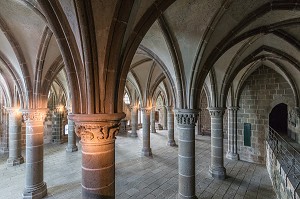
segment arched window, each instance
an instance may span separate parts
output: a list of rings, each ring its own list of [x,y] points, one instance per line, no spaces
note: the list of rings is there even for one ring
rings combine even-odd
[[[125,93],[123,100],[125,104],[130,104],[130,100],[128,95],[129,94]]]

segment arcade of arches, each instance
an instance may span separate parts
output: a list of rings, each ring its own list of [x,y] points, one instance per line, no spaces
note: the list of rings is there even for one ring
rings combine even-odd
[[[210,153],[208,175],[223,182],[230,176],[223,161],[248,162],[266,166],[277,197],[287,198],[299,196],[292,188],[276,191],[276,187],[289,186],[276,183],[282,173],[276,170],[276,158],[267,141],[270,126],[296,146],[300,141],[300,111],[299,104],[300,72],[300,2],[296,0],[111,0],[107,1],[93,0],[4,0],[0,2],[0,125],[0,145],[1,157],[7,157],[5,163],[7,170],[26,164],[24,190],[18,190],[23,198],[44,198],[47,194],[47,185],[44,179],[44,146],[66,144],[66,155],[81,152],[82,163],[81,198],[116,198],[115,179],[115,145],[117,136],[128,133],[128,139],[140,139],[141,147],[136,146],[142,157],[152,157],[156,153],[151,149],[157,142],[151,142],[151,136],[163,131],[167,138],[166,145],[178,149],[178,192],[176,198],[197,198],[196,183],[196,136],[210,136]]]

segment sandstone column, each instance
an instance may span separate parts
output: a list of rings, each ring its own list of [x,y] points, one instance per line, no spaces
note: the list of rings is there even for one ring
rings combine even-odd
[[[179,135],[178,140],[178,156],[179,188],[178,199],[196,198],[195,193],[195,125],[197,121],[199,111],[194,109],[179,109],[176,113],[176,118],[178,126],[178,131]]]
[[[131,132],[130,136],[133,137],[138,137],[137,133],[138,121],[138,110],[136,106],[132,106],[131,109]]]
[[[24,160],[21,154],[22,150],[21,141],[21,130],[22,118],[22,114],[23,113],[19,112],[19,108],[16,108],[12,107],[10,108],[6,108],[9,114],[9,129],[8,127],[9,133],[9,157],[7,161],[7,165],[9,166],[13,166],[18,165],[24,163]]]
[[[171,106],[166,106],[168,117],[167,116],[168,124],[168,141],[167,145],[170,146],[176,146],[176,144],[174,138],[174,116],[173,107]]]
[[[226,156],[228,159],[237,160],[239,159],[239,156],[237,152],[237,115],[238,107],[229,107],[228,110],[228,150]]]
[[[150,127],[151,133],[156,133],[155,124],[155,107],[152,107],[151,112],[150,120],[151,122]]]
[[[68,145],[66,147],[66,151],[69,152],[73,152],[78,151],[78,148],[76,144],[76,137],[75,132],[74,121],[73,121],[68,118]]]
[[[166,130],[167,130],[167,110],[165,106],[162,107],[163,111],[163,129]]]
[[[81,137],[82,153],[82,199],[111,199],[115,198],[115,137],[118,133],[121,119],[125,117],[125,113],[116,113],[114,114],[78,114],[70,115],[69,118],[75,122],[75,130],[77,135]]]
[[[47,109],[28,109],[23,111],[23,117],[26,124],[26,180],[25,189],[23,193],[23,198],[33,199],[39,199],[44,197],[47,193],[47,187],[44,181],[43,176],[43,161],[44,133],[43,131],[44,127],[43,123],[45,117],[47,113]]]
[[[143,113],[143,122],[142,126],[143,134],[143,142],[142,155],[147,156],[152,156],[152,152],[150,146],[150,116],[151,108],[141,108],[141,109]]]
[[[220,179],[225,179],[226,175],[226,170],[224,166],[223,149],[223,120],[224,108],[216,107],[210,107],[209,110],[211,118],[211,165],[209,170],[212,177]]]

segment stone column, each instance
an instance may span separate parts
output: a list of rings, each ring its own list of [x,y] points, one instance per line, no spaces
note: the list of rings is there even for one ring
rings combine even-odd
[[[151,109],[147,108],[141,108],[141,109],[143,113],[143,122],[142,126],[143,134],[143,142],[142,155],[147,156],[152,156],[152,152],[150,146],[150,115]]]
[[[116,113],[114,114],[78,114],[70,115],[69,118],[75,122],[75,129],[77,136],[81,136],[82,154],[82,199],[111,199],[115,198],[115,137],[119,131],[120,120],[125,117],[125,113]]]
[[[74,126],[74,121],[73,121],[68,118],[68,145],[66,147],[66,151],[69,152],[73,152],[78,151],[78,148],[76,144],[76,138]]]
[[[23,113],[19,112],[19,108],[16,108],[12,107],[10,108],[6,108],[8,112],[9,116],[9,129],[8,127],[9,133],[9,157],[7,161],[7,165],[9,166],[13,166],[18,165],[24,163],[24,159],[21,154],[22,150],[21,141],[21,130],[22,118],[22,114]]]
[[[168,117],[167,116],[168,124],[168,140],[167,145],[170,146],[176,146],[176,143],[174,139],[174,116],[173,107],[171,106],[166,106]]]
[[[43,165],[44,145],[43,140],[44,142],[44,133],[43,131],[44,127],[43,123],[45,117],[47,113],[47,109],[28,109],[23,111],[23,118],[26,124],[26,180],[25,189],[23,193],[23,199],[39,199],[44,197],[47,193],[47,187],[44,181],[43,176]]]
[[[223,149],[223,120],[224,108],[216,107],[210,107],[209,110],[211,118],[211,165],[209,171],[212,176],[212,177],[220,179],[225,179],[226,175],[226,170],[224,166]]]
[[[178,138],[178,172],[179,180],[178,199],[196,198],[195,193],[195,127],[197,120],[199,111],[192,109],[179,109],[176,113],[176,121],[177,119],[179,137]]]
[[[138,110],[136,106],[132,106],[131,109],[131,132],[130,136],[133,137],[138,137],[137,131],[138,127]]]
[[[150,127],[151,133],[156,133],[155,124],[155,107],[152,107],[151,111],[150,120],[151,122]]]
[[[1,129],[1,135],[0,139],[1,137],[0,144],[0,152],[3,153],[8,153],[9,151],[9,143],[8,126],[8,119],[9,121],[7,111],[4,109],[2,109],[2,115],[3,113],[2,123],[0,127]]]
[[[228,159],[237,160],[239,159],[239,156],[237,152],[237,115],[238,107],[229,107],[228,110],[228,150],[226,156]]]
[[[202,134],[203,136],[201,126],[201,111],[199,108],[199,117],[197,123],[197,130],[198,130],[197,134],[200,135]]]
[[[52,142],[55,143],[62,143],[64,142],[63,133],[63,114],[63,107],[58,107],[53,111],[52,124]]]
[[[167,130],[167,110],[165,106],[162,107],[163,111],[163,129],[166,130]]]

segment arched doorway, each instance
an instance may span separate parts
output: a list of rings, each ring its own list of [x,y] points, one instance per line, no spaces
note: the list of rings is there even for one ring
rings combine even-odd
[[[280,103],[274,107],[269,115],[269,126],[279,133],[285,135],[287,135],[288,123],[288,109],[286,104],[282,103]]]

